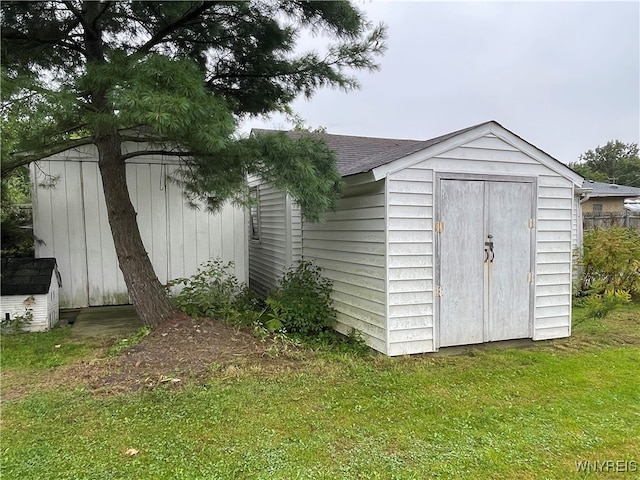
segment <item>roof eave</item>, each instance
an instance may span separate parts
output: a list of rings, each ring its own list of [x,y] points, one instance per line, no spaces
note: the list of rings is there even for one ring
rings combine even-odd
[[[497,121],[489,121],[421,150],[372,169],[376,181],[390,174],[408,167],[418,162],[423,161],[491,133],[533,158],[565,178],[570,179],[576,187],[582,187],[584,178],[559,161],[502,126]]]
[[[473,129],[447,139],[408,155],[372,169],[373,175],[376,180],[382,179],[388,175],[408,167],[416,163],[438,155],[465,143],[480,137],[490,132],[490,124],[496,122],[486,122]]]

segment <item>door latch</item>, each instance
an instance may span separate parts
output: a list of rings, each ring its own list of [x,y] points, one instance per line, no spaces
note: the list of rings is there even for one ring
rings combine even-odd
[[[484,248],[485,256],[485,260],[484,258],[485,263],[493,263],[493,262],[495,258],[494,246],[494,242],[492,240],[493,237],[490,233],[488,236],[488,241],[485,242],[485,250]]]

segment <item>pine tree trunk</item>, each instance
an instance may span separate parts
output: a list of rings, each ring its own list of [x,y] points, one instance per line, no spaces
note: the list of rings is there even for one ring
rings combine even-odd
[[[131,202],[126,183],[126,164],[121,158],[121,141],[118,133],[102,135],[94,139],[99,151],[99,167],[102,179],[108,217],[119,265],[138,316],[146,326],[153,328],[174,315],[177,311],[169,299],[167,294],[157,277],[142,241],[137,222],[136,213]]]
[[[159,281],[143,244],[137,223],[136,214],[130,199],[126,183],[126,166],[121,154],[121,138],[115,123],[105,122],[96,127],[93,138],[99,154],[99,169],[101,174],[108,217],[120,269],[123,274],[128,291],[138,315],[144,325],[153,328],[177,313],[167,294]],[[93,65],[104,65],[106,61],[103,47],[100,20],[102,6],[100,1],[84,1],[82,7],[85,47],[88,68]],[[97,113],[116,118],[108,98],[105,85],[96,83],[90,91],[91,102]]]

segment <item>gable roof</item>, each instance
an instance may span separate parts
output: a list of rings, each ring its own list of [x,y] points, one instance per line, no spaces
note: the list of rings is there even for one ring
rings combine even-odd
[[[370,137],[330,134],[322,132],[285,131],[287,136],[294,139],[310,136],[323,140],[337,156],[337,167],[340,174],[346,176],[367,171],[372,168],[366,168],[367,159],[385,153],[393,152],[400,148],[407,148],[424,142],[417,140],[397,139]],[[252,129],[253,134],[283,133],[279,130],[258,129]]]
[[[568,176],[579,186],[582,182],[582,177],[565,165],[515,134],[506,129],[496,121],[488,121],[426,140],[410,140],[340,135],[335,135],[322,132],[310,132],[290,131],[284,132],[291,138],[298,138],[310,135],[323,140],[336,154],[338,171],[344,177],[361,173],[369,172],[407,157],[418,152],[431,148],[468,133],[477,130],[479,134],[488,132],[508,135],[513,142],[517,142],[536,156],[544,159],[554,170],[561,171],[563,175]],[[256,134],[282,132],[278,130],[255,129],[251,131]],[[375,171],[374,176],[378,178]]]
[[[47,294],[50,288],[52,276],[55,271],[58,284],[61,285],[60,277],[58,272],[55,258],[2,258],[1,263],[1,295],[16,295]]]
[[[596,197],[640,197],[640,188],[629,186],[588,181],[586,179],[582,187],[591,189],[589,195],[591,198]]]

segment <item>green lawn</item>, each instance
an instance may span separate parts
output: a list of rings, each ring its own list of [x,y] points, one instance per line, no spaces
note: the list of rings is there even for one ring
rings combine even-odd
[[[526,349],[486,349],[459,356],[437,357],[429,355],[390,359],[376,355],[364,356],[320,352],[312,365],[273,373],[246,371],[238,375],[215,374],[208,382],[130,394],[96,394],[75,386],[43,387],[2,405],[2,479],[142,479],[151,478],[218,479],[261,478],[391,479],[466,478],[482,479],[637,478],[640,469],[640,423],[640,304],[621,309],[602,322],[578,319],[571,339],[540,343]],[[16,376],[43,375],[60,365],[96,355],[96,346],[76,344],[56,352],[56,359],[33,361],[62,336],[59,330],[45,334],[3,337],[2,370],[15,382]],[[625,473],[597,473],[576,472],[576,461],[615,461],[618,469],[638,470]],[[129,448],[140,450],[136,456],[124,454]]]

